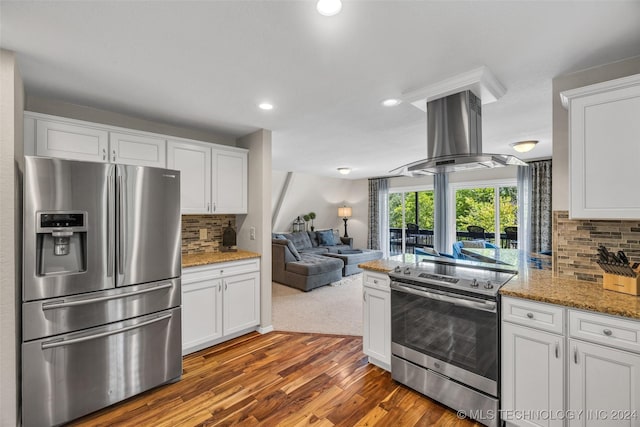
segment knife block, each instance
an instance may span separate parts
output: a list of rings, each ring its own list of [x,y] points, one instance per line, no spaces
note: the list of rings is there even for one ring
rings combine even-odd
[[[640,270],[635,270],[638,274],[635,278],[626,276],[622,276],[609,273],[603,273],[603,289],[610,290],[632,295],[640,295]]]

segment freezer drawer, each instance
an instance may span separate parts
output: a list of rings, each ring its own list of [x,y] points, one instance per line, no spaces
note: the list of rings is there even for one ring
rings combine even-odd
[[[181,305],[181,278],[122,288],[30,302],[23,304],[23,342],[102,325],[157,312]]]
[[[90,413],[181,376],[182,369],[181,346],[181,312],[179,307],[173,309],[79,332],[29,342],[22,345],[22,414],[24,427],[57,425]]]

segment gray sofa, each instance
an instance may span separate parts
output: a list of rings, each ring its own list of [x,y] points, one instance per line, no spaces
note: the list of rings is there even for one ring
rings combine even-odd
[[[344,266],[344,262],[338,258],[327,257],[322,255],[330,252],[334,253],[351,249],[352,238],[340,238],[336,231],[330,230],[322,230],[317,232],[273,233],[272,240],[272,276],[274,281],[305,291],[309,291],[315,288],[341,280]]]

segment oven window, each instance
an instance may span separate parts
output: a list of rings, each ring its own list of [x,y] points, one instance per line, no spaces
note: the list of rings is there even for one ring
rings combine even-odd
[[[498,314],[455,305],[451,303],[438,301],[427,298],[392,290],[392,341],[399,344],[490,379],[497,380],[498,324]]]

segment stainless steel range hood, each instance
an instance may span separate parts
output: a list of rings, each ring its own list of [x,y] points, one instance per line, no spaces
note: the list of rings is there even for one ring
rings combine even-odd
[[[512,155],[482,153],[482,135],[481,102],[470,90],[461,92],[427,102],[427,159],[420,160],[390,171],[390,173],[409,176],[453,172],[474,169],[481,169],[499,167],[510,165],[527,165],[523,161]]]

